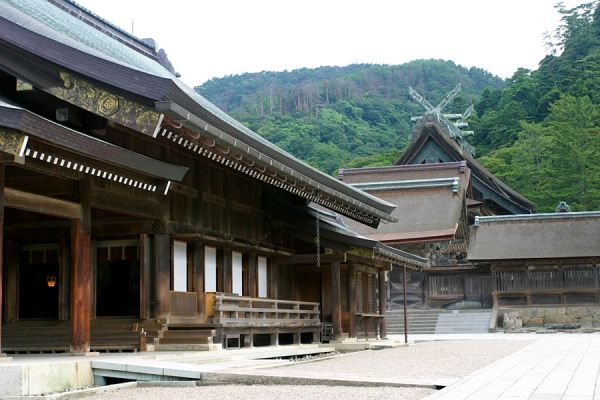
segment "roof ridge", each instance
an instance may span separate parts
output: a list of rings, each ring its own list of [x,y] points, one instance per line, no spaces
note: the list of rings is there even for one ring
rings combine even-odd
[[[573,212],[551,213],[524,214],[508,215],[484,216],[476,216],[474,225],[477,226],[484,222],[500,222],[519,221],[542,220],[554,220],[580,218],[591,218],[600,217],[600,211],[585,211],[581,212]]]

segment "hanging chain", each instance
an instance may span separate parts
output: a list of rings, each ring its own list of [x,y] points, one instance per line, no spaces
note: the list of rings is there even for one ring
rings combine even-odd
[[[316,249],[316,266],[319,267],[321,266],[320,247],[321,247],[320,240],[320,222],[318,216],[316,219],[316,235],[315,239]]]

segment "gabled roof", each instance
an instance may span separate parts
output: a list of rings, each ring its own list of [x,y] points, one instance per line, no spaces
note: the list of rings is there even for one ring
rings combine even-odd
[[[569,212],[567,213],[555,213],[478,217],[475,223],[471,228],[470,243],[468,251],[468,259],[472,261],[485,261],[526,259],[530,260],[541,259],[556,259],[594,257],[600,257],[600,212]]]
[[[238,169],[249,175],[372,226],[377,226],[380,220],[395,220],[390,215],[393,205],[350,187],[304,163],[261,137],[216,107],[182,82],[157,62],[45,0],[0,0],[0,67],[42,89],[52,85],[57,79],[56,71],[43,70],[42,66],[57,69],[64,68],[99,83],[110,87],[153,108],[168,118],[211,140],[226,149],[238,158],[227,158],[226,165],[232,168],[238,168],[241,161],[251,167]],[[31,64],[31,57],[39,67],[33,72],[22,69],[19,60]],[[202,152],[201,156],[212,157],[213,152]],[[159,121],[156,132],[162,128]],[[185,138],[186,144],[192,140]]]
[[[463,149],[453,138],[453,134],[449,126],[450,122],[443,117],[435,114],[427,114],[414,127],[412,140],[407,148],[395,164],[397,165],[418,164],[422,163],[432,151],[431,146],[437,147],[442,150],[444,159],[427,160],[426,162],[444,162],[465,160],[472,172],[473,188],[491,193],[489,200],[497,204],[509,213],[531,213],[535,207],[533,203],[504,183],[484,167],[468,152]]]
[[[354,169],[342,169],[339,176],[348,184],[377,196],[397,206],[393,214],[399,221],[380,225],[378,229],[369,228],[350,221],[345,222],[350,228],[370,238],[387,243],[402,243],[453,240],[466,212],[465,196],[470,180],[470,172],[464,161],[453,163],[426,164]]]

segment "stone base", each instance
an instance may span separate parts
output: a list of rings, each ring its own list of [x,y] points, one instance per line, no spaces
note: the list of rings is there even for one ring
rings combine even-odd
[[[15,396],[37,396],[91,387],[94,383],[91,365],[91,360],[73,358],[72,361],[58,360],[52,357],[47,357],[47,362],[24,363],[20,358],[16,358],[10,363],[0,363],[0,398]]]
[[[73,356],[78,356],[93,357],[98,356],[101,354],[98,352],[93,352],[89,351],[91,352],[72,352],[68,353],[68,355]]]
[[[7,362],[12,360],[12,357],[6,356],[8,355],[4,353],[0,353],[0,362]]]

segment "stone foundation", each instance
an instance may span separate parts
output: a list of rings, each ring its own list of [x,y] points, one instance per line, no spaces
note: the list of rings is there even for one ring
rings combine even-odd
[[[554,307],[538,307],[516,308],[498,308],[497,319],[497,327],[509,330],[514,328],[510,326],[504,327],[504,321],[514,320],[514,313],[518,313],[518,317],[522,322],[522,328],[529,329],[543,329],[560,324],[565,325],[574,325],[579,324],[581,328],[596,328],[600,329],[600,305],[595,306],[576,306]],[[507,319],[503,318],[507,313]]]

